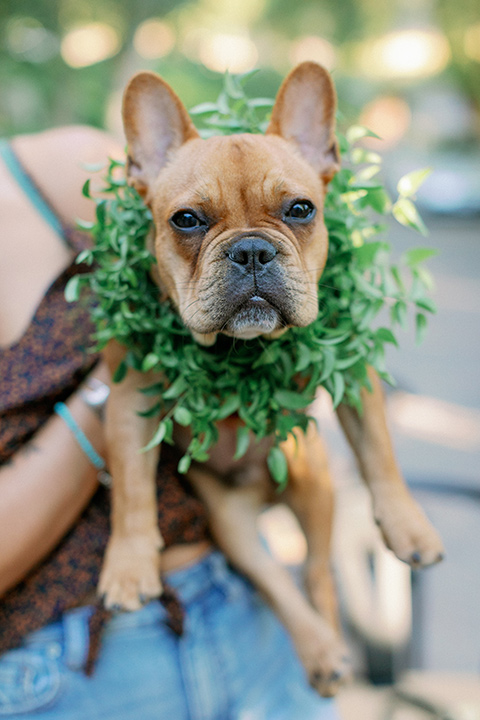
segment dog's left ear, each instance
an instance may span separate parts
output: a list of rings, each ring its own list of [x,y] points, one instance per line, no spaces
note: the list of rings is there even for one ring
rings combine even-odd
[[[339,151],[334,131],[335,127],[336,95],[331,75],[321,66],[312,62],[304,62],[297,66],[285,79],[277,95],[270,122],[266,132],[279,135],[285,139],[295,143],[303,156],[319,174],[324,182],[328,184],[340,167]]]
[[[150,197],[150,190],[160,171],[174,152],[184,143],[199,136],[182,102],[166,82],[153,72],[141,72],[133,77],[125,90],[123,102],[123,120],[128,146],[127,172],[129,183],[134,186],[148,203]]]

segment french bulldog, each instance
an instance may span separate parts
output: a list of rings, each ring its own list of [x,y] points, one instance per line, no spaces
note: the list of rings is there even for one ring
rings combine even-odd
[[[243,134],[201,139],[180,99],[159,76],[143,71],[132,78],[124,94],[123,116],[128,148],[127,171],[129,183],[136,188],[153,214],[155,230],[154,248],[159,298],[169,298],[197,342],[208,346],[222,333],[240,339],[276,337],[293,326],[308,326],[318,315],[317,285],[327,258],[328,236],[322,213],[327,186],[341,165],[335,132],[336,95],[330,74],[317,64],[306,62],[292,70],[278,92],[266,134]],[[345,673],[345,652],[338,630],[335,595],[330,569],[330,536],[333,512],[333,494],[324,448],[314,426],[283,444],[290,478],[283,496],[298,518],[307,538],[306,586],[309,599],[298,589],[290,574],[267,553],[258,536],[256,518],[263,504],[274,496],[265,461],[270,443],[253,444],[242,460],[233,461],[237,420],[230,418],[221,424],[219,440],[206,464],[193,464],[188,476],[209,510],[212,534],[231,562],[259,588],[288,630],[311,683],[323,696],[334,695]],[[151,375],[130,370],[125,380],[112,386],[106,417],[113,481],[112,531],[98,588],[108,607],[117,606],[131,610],[139,608],[143,599],[161,596],[161,551],[163,544],[157,524],[154,481],[159,449],[138,453],[151,439],[159,418],[142,418],[132,409],[145,410],[147,401],[137,390],[154,382]],[[399,558],[415,567],[437,562],[444,553],[440,539],[408,491],[395,460],[386,422],[382,391],[377,375],[369,372],[373,391],[363,391],[363,415],[344,404],[337,413],[372,496],[373,513],[387,544]],[[113,373],[126,350],[112,341],[106,349],[107,361]],[[177,441],[183,446],[189,441],[179,432]]]

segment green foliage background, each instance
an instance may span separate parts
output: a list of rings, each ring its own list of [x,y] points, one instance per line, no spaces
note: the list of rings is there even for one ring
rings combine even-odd
[[[28,132],[66,123],[86,123],[104,127],[107,105],[113,93],[123,86],[129,74],[145,66],[158,71],[173,85],[187,106],[215,96],[221,85],[221,78],[185,52],[180,41],[165,59],[149,61],[139,57],[131,44],[138,24],[150,17],[165,18],[178,32],[185,18],[195,16],[200,26],[216,28],[215,3],[210,0],[80,0],[2,0],[0,6],[0,135]],[[326,38],[342,49],[344,59],[335,79],[347,111],[355,118],[362,106],[385,88],[371,83],[357,71],[355,45],[400,26],[438,25],[448,37],[452,50],[452,58],[441,79],[442,83],[459,87],[478,111],[480,107],[480,83],[477,63],[465,54],[463,44],[464,31],[478,21],[478,0],[419,0],[415,3],[398,2],[378,3],[367,0],[340,0],[334,3],[323,0],[304,0],[294,6],[287,0],[251,0],[244,5],[257,5],[259,9],[244,13],[244,25],[240,29],[250,32],[261,49],[259,64],[271,69],[252,83],[256,94],[271,95],[292,62],[285,53],[282,67],[270,60],[279,39],[291,40],[302,35],[315,35]],[[60,54],[61,41],[72,27],[91,22],[106,22],[121,36],[121,48],[114,57],[83,69],[69,67]],[[27,32],[24,49],[13,49],[9,40],[13,21],[37,21],[46,33],[39,48],[29,47],[33,36]],[[436,84],[439,78],[429,80],[388,82],[388,92],[410,97],[418,89]],[[238,30],[238,20],[232,15],[230,31]],[[227,1],[234,9],[238,2]]]

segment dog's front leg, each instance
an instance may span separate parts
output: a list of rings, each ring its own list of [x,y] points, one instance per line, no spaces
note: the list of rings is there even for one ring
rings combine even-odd
[[[227,487],[212,474],[202,468],[190,469],[189,478],[209,511],[211,530],[219,546],[234,566],[248,577],[264,596],[288,631],[312,686],[322,695],[330,696],[335,693],[344,670],[344,649],[332,627],[309,603],[295,583],[287,569],[275,560],[264,547],[257,530],[257,517],[266,497],[265,485],[260,482],[233,488]]]
[[[112,476],[112,531],[107,548],[99,583],[99,593],[103,596],[106,607],[111,608],[116,607],[131,610],[137,609],[148,599],[161,595],[162,589],[160,578],[160,553],[163,543],[158,526],[155,480],[159,453],[158,447],[146,452],[140,452],[153,435],[158,419],[141,417],[136,413],[147,410],[151,401],[138,390],[152,384],[153,380],[149,374],[129,370],[125,380],[112,386],[106,413],[106,431],[110,469]],[[107,347],[105,355],[111,370],[115,370],[124,352],[115,342]]]
[[[362,389],[363,414],[359,415],[356,410],[346,405],[340,405],[337,409],[338,417],[357,459],[361,473],[371,493],[375,520],[378,524],[388,547],[401,559],[414,567],[427,566],[441,560],[443,556],[443,545],[438,535],[410,493],[403,479],[396,462],[386,421],[383,393],[378,375],[370,367],[369,378],[374,392]]]

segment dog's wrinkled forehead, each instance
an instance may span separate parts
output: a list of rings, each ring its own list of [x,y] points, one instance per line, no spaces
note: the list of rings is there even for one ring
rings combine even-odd
[[[257,216],[263,217],[274,212],[285,199],[308,198],[317,205],[322,202],[323,186],[317,174],[289,142],[280,137],[244,134],[224,137],[213,137],[206,140],[194,139],[184,144],[174,155],[161,171],[154,185],[152,196],[152,209],[156,217],[167,216],[177,209],[189,207],[200,207],[207,215],[227,217],[238,226],[255,224]]]

